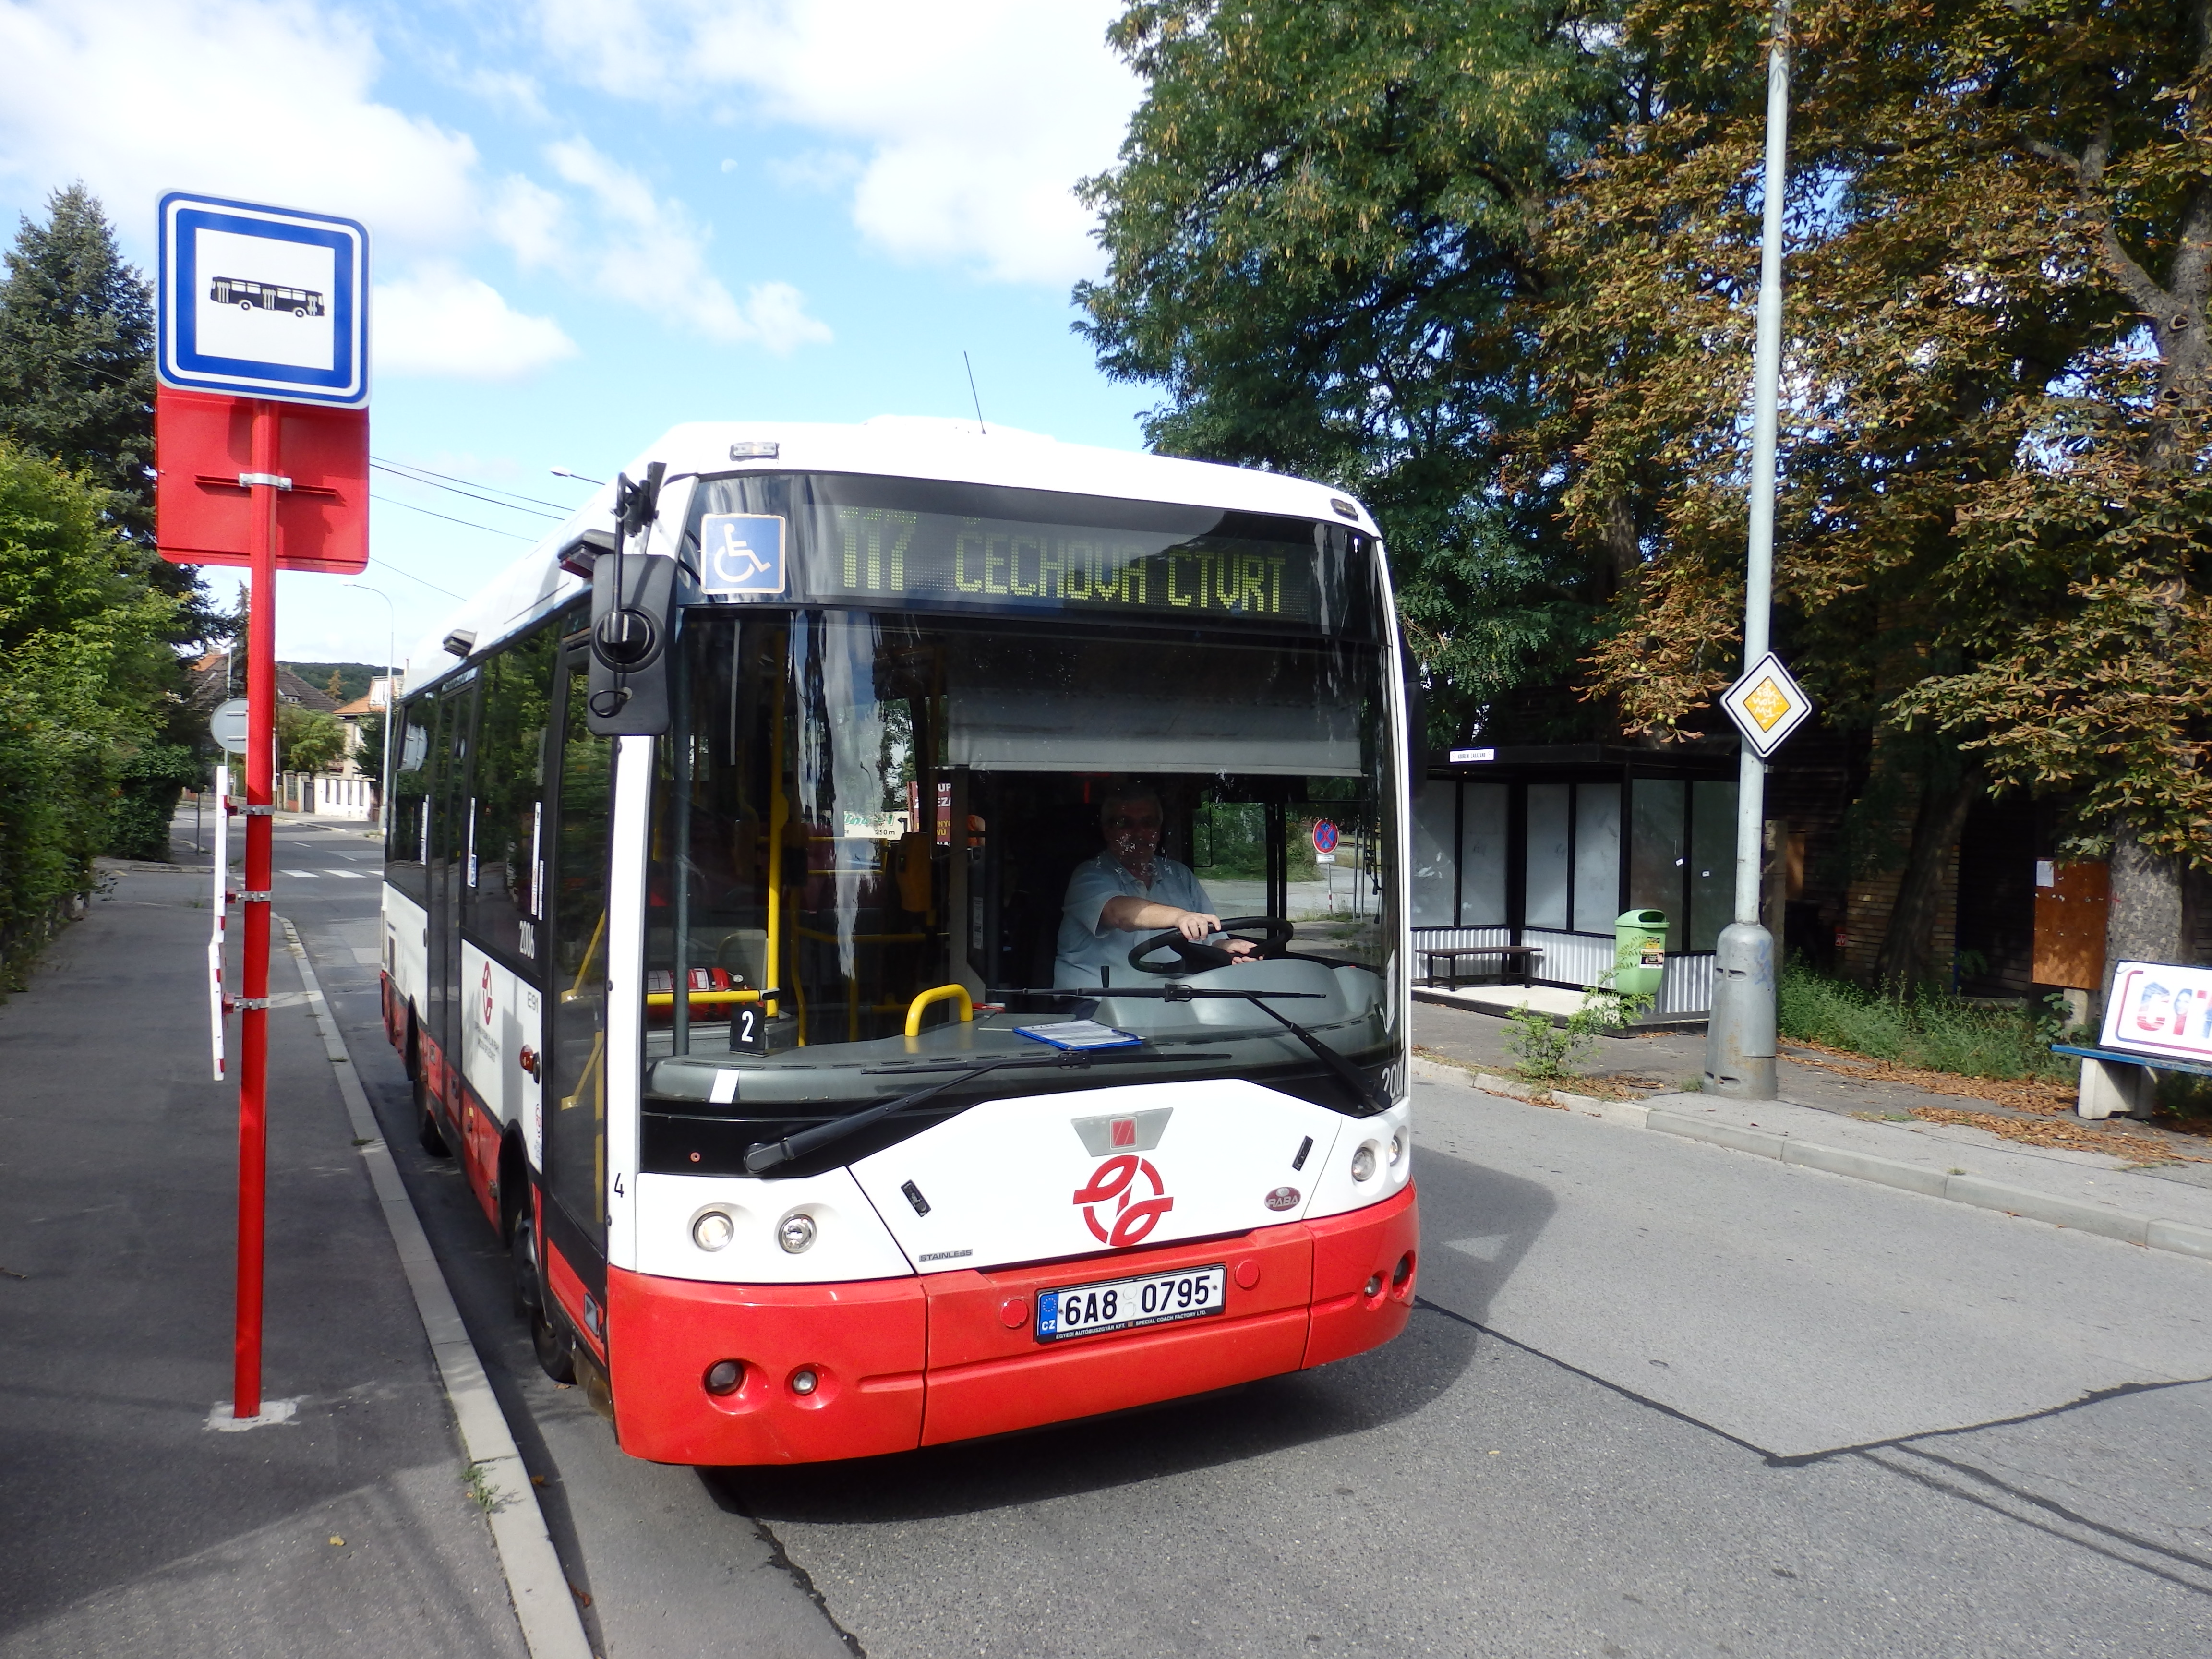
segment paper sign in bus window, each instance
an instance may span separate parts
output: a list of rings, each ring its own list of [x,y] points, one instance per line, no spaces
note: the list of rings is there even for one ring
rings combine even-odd
[[[784,593],[786,587],[784,520],[778,515],[708,514],[700,521],[702,591],[709,595],[766,595]]]

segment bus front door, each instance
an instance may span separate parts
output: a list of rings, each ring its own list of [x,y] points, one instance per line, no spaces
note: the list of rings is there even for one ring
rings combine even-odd
[[[561,668],[562,706],[554,714],[560,737],[555,780],[550,912],[552,935],[548,1005],[550,1073],[546,1083],[542,1158],[544,1185],[544,1229],[548,1287],[588,1335],[603,1346],[605,1285],[608,920],[606,902],[613,742],[590,734],[586,720],[587,653],[575,648],[564,654]]]

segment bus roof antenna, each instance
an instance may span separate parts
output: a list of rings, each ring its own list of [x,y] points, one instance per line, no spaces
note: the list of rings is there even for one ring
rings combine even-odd
[[[963,357],[971,390],[971,398],[974,402],[979,428],[979,435],[988,435],[988,429],[984,422],[969,353],[963,348]]]

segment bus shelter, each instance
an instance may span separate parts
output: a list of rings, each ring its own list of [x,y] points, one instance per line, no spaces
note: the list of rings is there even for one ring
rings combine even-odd
[[[1715,941],[1733,912],[1737,762],[1732,741],[1659,750],[1598,744],[1458,750],[1434,757],[1416,787],[1413,816],[1413,929],[1415,946],[1527,945],[1540,951],[1528,964],[1532,982],[1568,989],[1592,988],[1614,964],[1614,921],[1629,909],[1656,908],[1668,915],[1667,962],[1651,1019],[1699,1018],[1711,1008]]]

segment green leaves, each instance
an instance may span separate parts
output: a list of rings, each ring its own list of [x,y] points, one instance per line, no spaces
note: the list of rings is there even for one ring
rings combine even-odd
[[[2127,0],[2094,9],[1993,0],[1873,9],[1843,0],[1800,0],[1792,15],[1794,101],[1775,633],[1832,726],[1892,728],[1929,721],[1987,760],[1995,786],[2070,792],[2085,818],[2139,820],[2148,845],[2209,860],[2203,747],[2208,430],[2201,338],[2212,169],[2201,101],[2212,81],[2203,0]],[[1630,728],[1668,734],[1706,722],[1709,698],[1736,673],[1759,152],[1764,136],[1765,3],[1635,6],[1623,18],[1627,50],[1645,54],[1650,113],[1610,136],[1559,210],[1556,252],[1580,277],[1545,316],[1558,405],[1540,453],[1569,473],[1562,505],[1585,535],[1595,534],[1625,489],[1637,495],[1649,562],[1617,603],[1589,662],[1592,693],[1613,699]]]
[[[109,848],[118,789],[127,781],[148,784],[177,665],[169,645],[178,605],[134,574],[137,553],[102,517],[105,492],[0,438],[0,957],[18,955],[21,942],[40,939],[54,903],[88,884],[93,856]],[[137,850],[152,833],[136,823],[122,826]],[[159,815],[164,849],[172,786]]]
[[[1100,213],[1110,274],[1077,290],[1088,336],[1109,374],[1161,386],[1168,399],[1146,422],[1147,439],[1161,451],[1316,476],[1364,496],[1378,514],[1443,721],[1461,726],[1573,659],[1595,598],[1586,555],[1560,541],[1541,479],[1509,486],[1500,471],[1507,444],[1539,411],[1532,307],[1550,281],[1538,247],[1551,194],[1611,113],[1618,82],[1602,52],[1577,38],[1589,12],[1502,0],[1468,6],[1267,0],[1231,12],[1190,1],[1132,6],[1112,36],[1150,84],[1115,169],[1084,187]]]

